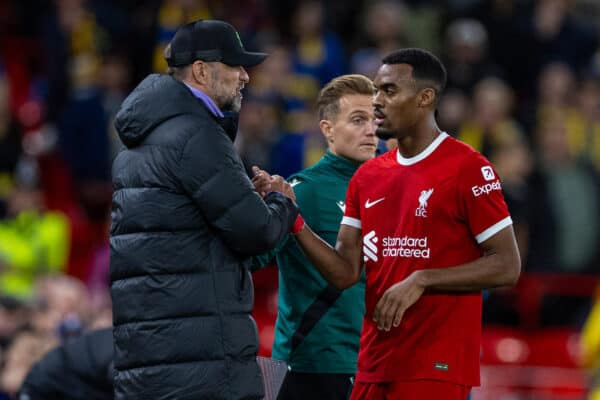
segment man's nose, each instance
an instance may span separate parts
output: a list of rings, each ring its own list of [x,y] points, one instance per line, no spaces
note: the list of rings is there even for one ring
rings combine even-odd
[[[371,119],[367,125],[366,131],[366,135],[369,136],[374,136],[377,128],[377,126],[375,123],[374,117],[373,119]]]
[[[378,108],[382,106],[381,96],[381,92],[378,92],[374,94],[372,100],[372,104],[374,107],[378,107]]]

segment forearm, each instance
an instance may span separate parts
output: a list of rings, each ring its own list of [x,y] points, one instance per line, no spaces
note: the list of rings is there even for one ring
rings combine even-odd
[[[475,261],[454,267],[435,269],[421,270],[416,272],[419,283],[427,290],[454,291],[476,291],[491,288],[514,285],[518,279],[520,272],[520,259],[508,259],[497,254],[490,254],[483,256]]]
[[[305,224],[301,231],[295,235],[297,241],[312,265],[314,265],[321,274],[325,280],[340,289],[346,289],[360,280],[360,265],[355,265],[325,241],[318,236]]]

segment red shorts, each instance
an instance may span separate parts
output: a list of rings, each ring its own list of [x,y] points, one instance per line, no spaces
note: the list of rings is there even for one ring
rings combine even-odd
[[[440,400],[465,400],[470,392],[470,387],[460,385],[436,380],[416,380],[412,381],[406,381],[378,383],[355,382],[350,399],[353,400],[427,400],[431,399]]]

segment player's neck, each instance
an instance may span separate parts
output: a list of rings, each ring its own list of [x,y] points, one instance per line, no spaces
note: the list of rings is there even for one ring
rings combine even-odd
[[[403,157],[407,158],[411,158],[419,154],[423,151],[438,137],[441,131],[432,115],[431,117],[423,120],[421,124],[415,126],[412,134],[403,136],[402,138],[398,138],[398,150]]]

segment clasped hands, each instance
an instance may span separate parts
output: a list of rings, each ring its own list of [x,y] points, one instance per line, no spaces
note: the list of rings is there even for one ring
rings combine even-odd
[[[263,197],[269,192],[275,191],[281,193],[295,202],[296,198],[292,186],[282,177],[278,175],[272,175],[254,165],[252,168],[253,173],[252,182],[254,185],[256,191]]]

